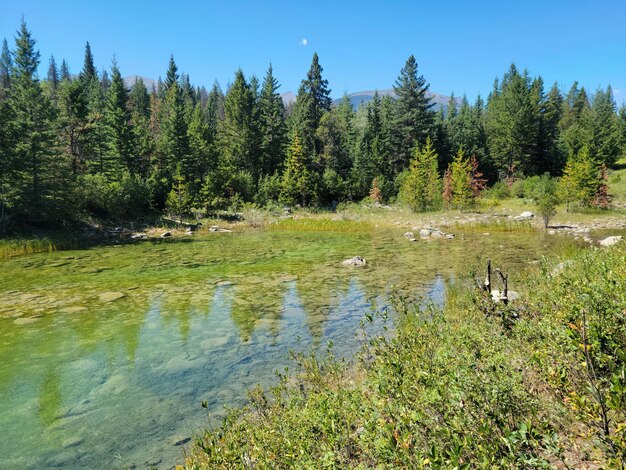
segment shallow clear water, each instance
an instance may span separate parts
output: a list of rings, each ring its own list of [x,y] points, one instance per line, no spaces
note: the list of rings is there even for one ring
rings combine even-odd
[[[247,390],[257,384],[272,384],[275,371],[290,365],[289,351],[322,350],[331,339],[337,355],[348,355],[359,349],[359,323],[373,305],[382,306],[392,286],[408,297],[427,295],[441,303],[444,282],[488,256],[510,269],[541,257],[562,239],[531,234],[470,234],[450,240],[408,242],[400,233],[384,230],[359,233],[300,232],[264,232],[217,234],[196,238],[157,241],[37,255],[0,262],[0,450],[0,468],[145,468],[153,464],[165,469],[182,460],[185,442],[222,414],[224,407],[244,404]],[[341,260],[357,255],[369,260],[367,269],[343,268]],[[119,292],[125,296],[111,302],[101,293]]]

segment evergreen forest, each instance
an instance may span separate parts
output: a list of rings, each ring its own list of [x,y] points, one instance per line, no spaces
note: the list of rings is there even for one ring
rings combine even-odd
[[[486,187],[510,187],[515,180],[532,177],[559,178],[559,199],[571,206],[607,206],[606,172],[626,151],[626,106],[618,109],[610,86],[590,92],[576,82],[567,88],[549,84],[512,64],[495,82],[486,100],[479,96],[474,102],[452,95],[447,108],[436,109],[428,94],[429,83],[420,73],[415,56],[408,57],[394,84],[395,96],[378,96],[354,110],[347,96],[335,105],[317,53],[302,80],[295,102],[285,105],[279,91],[281,86],[270,63],[262,80],[237,69],[228,88],[196,86],[170,56],[165,76],[149,89],[140,78],[128,89],[114,57],[109,70],[97,71],[89,42],[85,46],[84,63],[75,75],[67,62],[50,57],[45,79],[38,76],[41,59],[33,36],[23,20],[12,44],[4,40],[0,57],[0,231],[22,226],[63,226],[83,220],[130,220],[154,213],[200,218],[226,210],[236,211],[244,205],[331,208],[344,201],[359,201],[368,198],[378,203],[400,201],[419,211],[448,207],[467,208]]]

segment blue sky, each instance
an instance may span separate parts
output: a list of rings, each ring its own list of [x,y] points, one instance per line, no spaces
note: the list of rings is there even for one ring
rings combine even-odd
[[[5,36],[11,45],[22,14],[38,43],[42,56],[42,74],[52,53],[60,64],[62,57],[67,60],[74,74],[82,67],[85,41],[90,41],[98,68],[109,67],[114,53],[123,75],[164,76],[170,53],[174,55],[180,70],[190,74],[192,83],[210,86],[216,78],[225,87],[239,66],[247,76],[254,74],[262,78],[270,61],[281,84],[280,92],[296,91],[309,66],[313,52],[317,52],[335,98],[346,92],[390,88],[408,56],[414,53],[423,74],[434,92],[461,95],[465,92],[472,100],[477,94],[488,95],[495,76],[501,76],[512,62],[528,70],[532,76],[541,75],[548,86],[556,80],[566,90],[575,79],[591,91],[612,84],[618,104],[626,99],[626,1],[549,1],[394,1],[382,2],[352,1],[264,2],[224,1],[64,1],[3,1],[0,19],[0,39]]]

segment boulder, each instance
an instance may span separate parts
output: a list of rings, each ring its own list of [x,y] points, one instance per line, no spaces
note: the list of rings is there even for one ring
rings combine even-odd
[[[409,231],[405,232],[403,236],[409,239],[413,239],[414,237],[414,233]]]
[[[161,238],[163,238],[172,237],[172,233],[169,231],[167,231],[162,234],[161,233]]]
[[[608,247],[616,244],[623,240],[623,236],[610,236],[606,238],[600,241],[599,240],[599,245],[604,247]]]
[[[526,212],[523,212],[519,215],[514,217],[514,220],[529,220],[535,217],[533,213],[529,211],[524,211]]]
[[[355,256],[355,257],[342,261],[342,265],[350,267],[362,267],[366,265],[367,264],[366,260],[359,256]]]
[[[147,238],[147,234],[145,233],[134,233],[136,234],[132,234],[130,238],[133,239],[145,239]]]

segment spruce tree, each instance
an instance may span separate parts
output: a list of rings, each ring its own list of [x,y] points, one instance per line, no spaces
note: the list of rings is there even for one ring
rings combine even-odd
[[[438,170],[438,157],[433,147],[431,140],[427,137],[425,145],[421,148],[417,146],[414,150],[413,157],[410,163],[409,169],[400,191],[400,197],[413,211],[417,212],[435,209],[439,207],[441,198],[441,180]]]
[[[3,39],[2,50],[0,53],[0,99],[6,96],[6,94],[11,84],[11,76],[13,65],[12,57],[11,56],[6,39]]]
[[[305,153],[311,156],[321,153],[321,143],[315,140],[315,133],[319,124],[323,114],[330,110],[332,102],[330,95],[331,90],[328,87],[328,81],[322,78],[323,69],[319,63],[318,53],[314,53],[311,66],[307,74],[307,78],[303,80],[299,89],[293,113],[293,125],[297,129],[300,136]]]
[[[134,157],[134,137],[131,126],[131,114],[128,108],[128,91],[121,76],[119,68],[115,59],[113,59],[111,74],[111,82],[106,94],[105,120],[107,128],[108,167],[106,171],[110,179],[116,179],[120,177],[120,170],[127,170],[134,174],[139,173],[140,167],[139,163]]]
[[[424,144],[431,130],[434,116],[431,109],[434,105],[427,94],[429,85],[422,75],[418,75],[418,65],[413,54],[407,60],[394,85],[394,90],[396,95],[395,140],[396,151],[393,163],[395,172],[399,172],[408,162],[412,151],[416,145],[420,146]]]
[[[93,80],[98,80],[98,76],[96,68],[94,63],[94,59],[89,42],[87,42],[85,47],[85,51],[83,67],[78,77],[85,83],[89,83]]]
[[[66,189],[63,171],[65,167],[56,151],[55,116],[52,104],[42,90],[37,74],[40,56],[39,52],[35,49],[35,42],[23,19],[16,38],[12,83],[8,100],[14,117],[15,141],[13,182],[18,198],[16,205],[21,213],[26,215],[33,221],[56,217],[63,201],[63,190]]]
[[[595,93],[591,109],[592,116],[591,137],[589,144],[589,150],[596,160],[607,165],[613,165],[617,160],[621,151],[622,139],[619,119],[616,113],[616,105],[614,100],[611,86],[608,86],[606,91],[599,90]]]
[[[257,137],[256,121],[254,123],[255,105],[253,92],[240,68],[235,75],[235,80],[226,95],[224,105],[225,117],[220,126],[220,145],[225,159],[233,171],[245,171],[252,175],[258,175],[260,164],[258,158]]]
[[[531,89],[531,83],[527,73],[520,74],[515,65],[511,64],[509,70],[504,76],[498,90],[490,96],[487,112],[486,120],[489,150],[497,169],[502,177],[510,177],[515,170],[527,174],[533,174],[536,160],[539,136],[539,129]]]
[[[568,211],[573,206],[580,206],[587,207],[591,205],[598,190],[602,182],[600,175],[600,167],[590,153],[589,148],[586,144],[577,154],[572,154],[568,159],[563,174],[559,182],[559,191],[560,199],[567,204]]]
[[[85,170],[91,132],[91,128],[89,122],[89,112],[87,96],[85,89],[79,80],[62,80],[59,85],[57,96],[57,105],[59,110],[58,123],[61,131],[60,140],[61,144],[70,160],[72,174],[75,176],[81,173]]]
[[[466,209],[472,206],[475,199],[475,195],[473,185],[473,170],[471,160],[465,156],[464,150],[460,148],[449,167],[446,173],[446,180],[445,184],[447,192],[447,202],[449,207],[461,210]]]
[[[65,59],[63,59],[62,62],[60,70],[60,80],[63,81],[68,81],[72,79],[68,64],[67,63]]]
[[[138,78],[134,83],[129,94],[128,103],[129,109],[131,114],[132,130],[134,134],[135,156],[138,169],[141,176],[146,177],[148,170],[149,161],[154,149],[154,137],[151,131],[150,125],[151,117],[151,97],[142,79]]]
[[[175,83],[178,84],[179,76],[178,72],[178,68],[175,62],[173,54],[170,57],[168,68],[166,75],[166,79],[163,85],[163,93],[166,93]]]
[[[553,175],[560,173],[565,163],[565,154],[560,141],[559,124],[563,114],[563,99],[557,83],[554,83],[549,92],[546,98],[540,134],[540,144],[544,157],[543,164],[539,166],[538,172],[548,172]]]
[[[185,173],[188,182],[195,192],[199,191],[206,174],[216,168],[217,164],[212,133],[207,121],[207,117],[199,102],[195,107],[188,128],[189,151],[183,160],[183,166]]]
[[[271,175],[279,169],[284,161],[287,136],[284,115],[284,106],[282,98],[278,91],[280,86],[273,74],[272,64],[270,64],[264,79],[259,99],[259,106],[260,160],[260,165],[262,174],[267,175]]]
[[[298,204],[305,208],[310,199],[312,191],[312,182],[310,173],[308,168],[307,159],[304,150],[297,132],[295,132],[290,146],[288,150],[288,156],[285,165],[285,169],[282,178],[282,188],[280,194],[280,201],[285,204],[293,205]]]
[[[169,184],[171,178],[175,171],[177,166],[188,152],[188,147],[187,124],[185,118],[185,111],[184,106],[177,82],[173,82],[168,89],[164,100],[161,106],[161,116],[157,148],[160,158],[160,170],[164,171]],[[186,169],[182,167],[183,176],[186,172]]]
[[[58,85],[60,81],[59,74],[57,67],[56,62],[52,54],[49,61],[48,73],[47,71],[47,80],[52,88],[52,90],[56,92]]]

